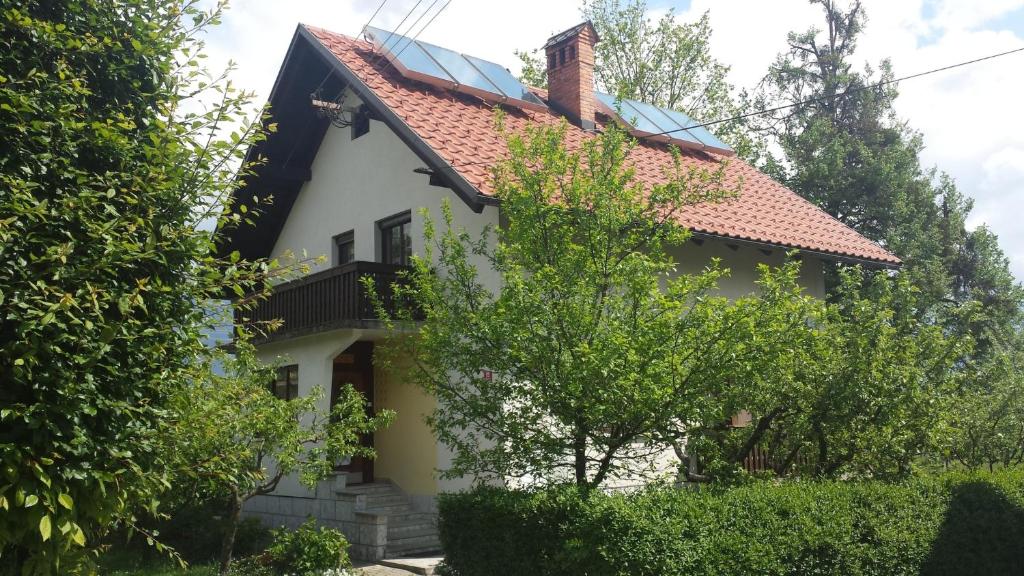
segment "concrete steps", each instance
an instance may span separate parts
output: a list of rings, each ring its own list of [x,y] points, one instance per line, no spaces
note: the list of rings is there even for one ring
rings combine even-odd
[[[438,535],[436,514],[414,511],[408,497],[396,486],[388,482],[346,486],[343,493],[357,498],[357,511],[387,517],[387,541],[385,547],[385,558],[391,558],[407,556],[417,556],[440,551],[441,547]]]

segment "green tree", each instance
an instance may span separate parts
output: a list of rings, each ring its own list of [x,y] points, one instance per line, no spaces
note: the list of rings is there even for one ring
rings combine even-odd
[[[652,457],[684,439],[691,424],[724,417],[725,390],[771,360],[752,333],[769,340],[786,331],[759,325],[768,317],[763,300],[751,297],[732,303],[715,293],[718,280],[728,273],[716,263],[696,274],[679,274],[665,247],[685,242],[689,233],[675,223],[675,215],[693,203],[713,201],[731,192],[722,186],[722,172],[676,167],[663,184],[649,187],[635,180],[626,160],[635,141],[613,126],[574,152],[565,150],[565,125],[506,134],[511,157],[496,169],[496,194],[501,202],[503,226],[476,239],[454,228],[446,206],[443,230],[438,234],[429,218],[425,230],[428,253],[416,260],[406,286],[397,287],[399,300],[411,303],[395,328],[401,328],[381,350],[381,358],[439,399],[430,421],[440,440],[454,448],[455,458],[447,474],[554,482],[571,480],[583,489],[593,489],[613,478],[651,473]],[[781,297],[798,298],[796,263],[777,273]],[[487,285],[477,266],[493,268],[500,278],[500,289]]]
[[[881,243],[904,260],[903,273],[919,291],[916,308],[921,319],[944,328],[950,336],[974,341],[955,365],[964,378],[960,390],[965,404],[973,404],[972,395],[986,396],[990,385],[983,380],[1000,353],[1012,342],[1018,342],[1024,305],[1024,290],[1012,276],[1007,259],[993,233],[985,227],[969,230],[967,224],[973,203],[947,175],[922,168],[920,158],[923,139],[895,114],[893,104],[898,94],[894,86],[873,86],[894,76],[888,61],[880,62],[877,74],[870,66],[858,71],[853,65],[857,43],[866,18],[861,2],[855,1],[844,7],[832,0],[814,0],[822,7],[825,27],[789,35],[789,50],[778,58],[765,79],[766,91],[760,95],[760,105],[797,104],[781,117],[767,118],[760,127],[780,145],[781,159],[767,158],[766,168],[782,182],[862,234]],[[986,427],[987,422],[956,416],[957,426]],[[836,274],[831,274],[833,288],[842,281]]]
[[[948,462],[954,462],[971,469],[987,466],[990,470],[998,466],[1018,466],[1024,463],[1024,343],[1017,342],[1010,346],[1001,346],[984,357],[984,362],[973,369],[977,372],[968,379],[969,384],[951,408],[950,427],[947,433],[944,455]]]
[[[165,487],[165,467],[160,458],[158,431],[167,414],[169,393],[187,378],[204,348],[202,329],[210,319],[201,304],[226,293],[260,291],[266,266],[213,257],[213,236],[199,224],[218,219],[227,193],[234,187],[245,148],[261,136],[260,125],[245,122],[249,96],[199,68],[202,30],[219,18],[220,7],[203,12],[196,2],[141,0],[50,2],[31,0],[0,6],[0,270],[0,571],[25,574],[72,573],[82,568],[105,531],[118,522],[130,522],[132,509],[156,506],[155,493]],[[222,218],[223,227],[245,220],[239,212]]]
[[[362,444],[361,436],[387,425],[393,418],[393,412],[382,411],[372,417],[367,414],[365,397],[350,386],[340,388],[330,412],[319,408],[324,392],[315,386],[310,394],[287,400],[275,397],[270,390],[277,366],[260,362],[252,345],[241,339],[236,341],[233,352],[214,354],[202,372],[207,376],[177,390],[170,402],[171,417],[164,428],[163,442],[168,452],[168,460],[177,466],[176,481],[185,484],[189,497],[224,498],[228,503],[226,515],[230,522],[222,544],[219,571],[226,573],[230,565],[235,535],[243,504],[253,497],[272,493],[285,476],[296,473],[304,485],[312,487],[329,475],[338,461],[347,456],[374,457],[374,451]]]
[[[814,302],[805,307],[810,322],[791,336],[792,349],[744,390],[749,391],[742,404],[753,416],[749,427],[712,430],[717,433],[698,440],[698,448],[711,452],[705,459],[734,467],[742,463],[757,445],[769,468],[779,475],[892,478],[906,476],[917,458],[930,448],[942,423],[957,381],[951,369],[965,343],[945,336],[941,328],[921,321],[915,309],[915,292],[906,278],[891,279],[885,275],[868,275],[860,269],[847,267],[838,272],[841,280],[832,303]]]
[[[727,81],[728,67],[712,57],[710,49],[711,28],[707,12],[693,23],[680,23],[672,8],[656,20],[650,19],[646,0],[589,0],[582,8],[583,17],[591,21],[602,40],[595,46],[595,78],[598,88],[619,97],[633,99],[682,111],[697,121],[712,121],[739,116],[741,97],[735,97],[733,88]],[[753,138],[743,122],[737,120],[717,124],[714,129],[717,135],[733,146],[742,157],[753,157],[761,152],[760,142]],[[515,52],[522,65],[521,78],[530,85],[546,87],[546,69],[544,56],[535,50]]]

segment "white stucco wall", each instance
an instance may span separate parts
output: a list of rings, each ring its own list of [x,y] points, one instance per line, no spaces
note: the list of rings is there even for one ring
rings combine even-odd
[[[481,213],[475,213],[450,189],[429,185],[428,176],[412,171],[425,165],[384,123],[371,119],[369,132],[352,141],[350,128],[329,128],[313,163],[311,180],[302,187],[272,251],[274,258],[290,253],[296,258],[325,256],[324,261],[312,267],[314,272],[334,265],[333,237],[354,230],[355,260],[379,261],[377,222],[405,211],[412,211],[411,234],[413,252],[423,254],[423,219],[419,209],[426,208],[437,225],[441,225],[441,206],[444,199],[449,201],[456,222],[477,237],[487,225],[498,226],[497,207],[485,207]],[[262,347],[261,354],[267,358],[286,357],[299,364],[300,393],[306,393],[315,383],[329,391],[331,379],[331,359],[357,339],[379,339],[382,335],[356,331],[342,331],[336,333],[322,334]],[[448,468],[453,455],[445,445],[438,445],[436,452],[436,468]],[[279,490],[284,495],[309,495],[295,480],[290,479]],[[440,480],[437,488],[442,491],[459,489],[468,485],[468,480]],[[359,102],[351,93],[344,106],[355,107]]]
[[[718,258],[722,267],[729,269],[729,275],[719,282],[719,294],[733,299],[748,295],[755,291],[759,263],[777,267],[785,261],[786,249],[768,249],[740,242],[730,242],[726,240],[706,239],[700,244],[691,241],[681,246],[670,247],[669,253],[677,262],[677,270],[679,274],[696,273],[708,266],[713,258]],[[821,260],[812,256],[803,256],[799,281],[810,296],[823,299],[825,295],[823,264]]]
[[[471,234],[479,234],[487,224],[497,225],[497,207],[487,207],[479,214],[475,213],[451,189],[429,185],[429,176],[412,171],[427,166],[384,123],[371,119],[369,132],[352,141],[350,128],[329,127],[312,166],[312,179],[303,185],[272,251],[275,258],[289,251],[298,258],[305,253],[308,257],[327,256],[327,261],[314,267],[314,271],[334,265],[333,237],[354,230],[355,260],[379,261],[377,222],[408,210],[412,212],[411,238],[414,253],[423,253],[423,219],[419,213],[420,208],[427,208],[435,222],[440,222],[442,199],[448,198],[457,222],[465,226]],[[358,106],[358,100],[350,95],[344,106]]]

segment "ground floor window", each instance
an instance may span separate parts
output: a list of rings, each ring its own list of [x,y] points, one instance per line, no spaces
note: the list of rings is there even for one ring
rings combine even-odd
[[[298,396],[298,365],[283,366],[278,368],[275,380],[272,384],[271,389],[272,393],[277,397],[283,399],[292,399]]]

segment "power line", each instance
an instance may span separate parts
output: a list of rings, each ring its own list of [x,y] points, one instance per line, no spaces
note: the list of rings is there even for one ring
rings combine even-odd
[[[381,46],[386,49],[388,43],[394,35],[395,33],[416,10],[423,0],[417,0],[416,4],[413,7],[405,16],[393,30],[391,30]],[[379,62],[383,54],[383,49],[380,55],[379,53],[372,63],[371,61],[371,66],[375,67]]]
[[[417,26],[424,16],[432,10],[439,0],[432,0],[431,4],[428,6],[406,30],[406,38],[409,38],[409,35],[412,31]],[[408,42],[402,48],[402,50],[414,41],[414,38],[410,38]],[[398,43],[402,41],[400,40],[395,43],[397,48]],[[400,50],[397,54],[401,54]],[[393,54],[394,50],[392,50]]]
[[[771,113],[803,105],[832,99],[836,99],[862,91],[925,76],[1016,53],[1024,52],[1024,47],[1015,49],[949,65],[894,79],[886,80],[869,85],[852,88],[840,93],[829,96],[822,96],[767,109],[759,110],[736,116],[725,118],[672,130],[658,133],[641,136],[640,139],[669,134],[679,131],[716,125],[732,121]],[[476,162],[458,163],[460,167],[482,164],[494,163],[492,161],[480,161]],[[450,161],[452,166],[456,166],[457,160]]]
[[[364,33],[366,28],[369,26],[379,13],[385,4],[386,4],[387,0],[382,0],[375,11],[360,30],[360,34]]]
[[[1024,51],[1024,47],[1011,50],[974,59],[894,79],[885,80],[872,84],[848,89],[838,94],[813,98],[768,109],[760,110],[736,116],[689,126],[681,128],[642,136],[646,138],[671,134],[679,131],[716,125],[728,122],[771,113],[808,104],[842,97],[869,89],[876,88],[968,65]]]
[[[427,22],[395,56],[396,60],[406,48],[415,41],[418,37],[436,18],[442,12],[448,7],[452,0],[448,0]],[[434,7],[432,3],[431,8]]]

